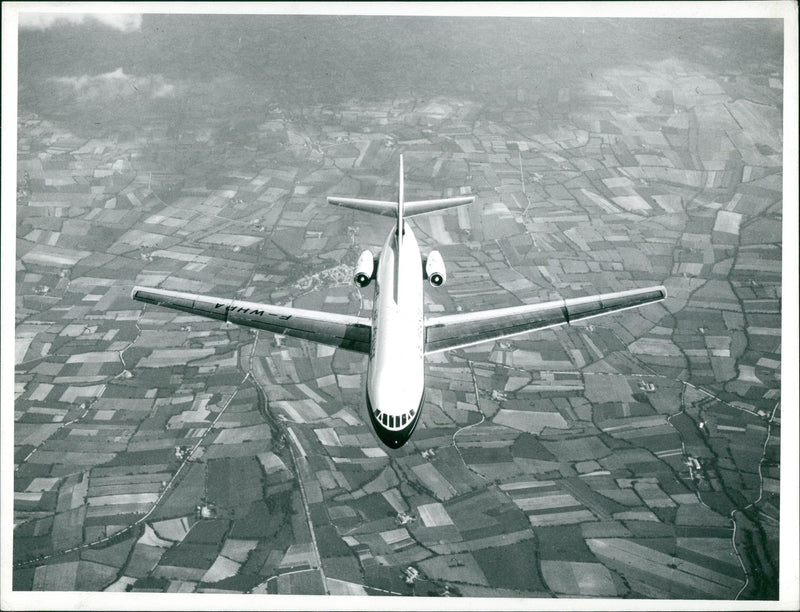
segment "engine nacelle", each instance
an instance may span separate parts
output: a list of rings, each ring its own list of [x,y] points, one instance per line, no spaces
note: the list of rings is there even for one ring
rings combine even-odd
[[[361,288],[366,287],[370,282],[374,276],[375,267],[373,255],[370,250],[364,250],[357,261],[354,277],[354,283]]]
[[[435,250],[430,252],[427,258],[425,266],[425,274],[431,285],[435,287],[438,287],[444,284],[446,280],[446,269],[441,254]]]

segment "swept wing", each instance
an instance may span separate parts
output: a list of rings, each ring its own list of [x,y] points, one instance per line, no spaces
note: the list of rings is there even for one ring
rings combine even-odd
[[[666,296],[666,290],[662,285],[649,288],[603,294],[585,297],[558,300],[537,304],[433,317],[426,320],[426,354],[470,346],[482,342],[510,337],[532,331],[566,324],[663,300]]]
[[[276,306],[226,298],[222,298],[136,286],[132,291],[131,297],[135,300],[178,310],[209,318],[308,340],[369,354],[371,334],[371,321],[367,318],[331,313]]]

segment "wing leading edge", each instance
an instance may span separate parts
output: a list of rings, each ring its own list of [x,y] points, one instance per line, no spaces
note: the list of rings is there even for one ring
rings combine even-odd
[[[136,286],[131,292],[132,299],[146,303],[153,304],[243,326],[259,329],[364,353],[369,353],[371,334],[371,321],[367,318],[269,305],[226,298],[220,298],[166,290],[141,287]]]
[[[535,330],[553,327],[660,301],[666,298],[666,289],[662,286],[567,299],[562,299],[544,303],[435,317],[426,320],[426,354],[470,346],[482,342],[514,336]]]

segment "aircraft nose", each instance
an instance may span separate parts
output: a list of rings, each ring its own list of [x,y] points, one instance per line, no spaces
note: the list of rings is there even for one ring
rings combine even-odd
[[[403,433],[399,431],[396,432],[383,429],[378,431],[378,438],[388,447],[395,450],[405,445],[409,438],[407,435],[399,435]]]
[[[394,450],[399,448],[406,444],[414,430],[420,417],[422,403],[421,399],[419,405],[413,418],[411,418],[407,425],[401,429],[397,430],[390,429],[386,427],[376,419],[375,414],[376,407],[372,404],[369,393],[367,393],[367,405],[369,417],[374,430],[377,436],[383,444],[389,448]]]

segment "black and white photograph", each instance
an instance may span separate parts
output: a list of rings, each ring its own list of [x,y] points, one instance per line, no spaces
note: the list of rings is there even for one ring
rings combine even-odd
[[[688,3],[3,3],[1,607],[5,609],[684,609],[795,610],[798,605],[798,384],[797,3],[780,1]]]

